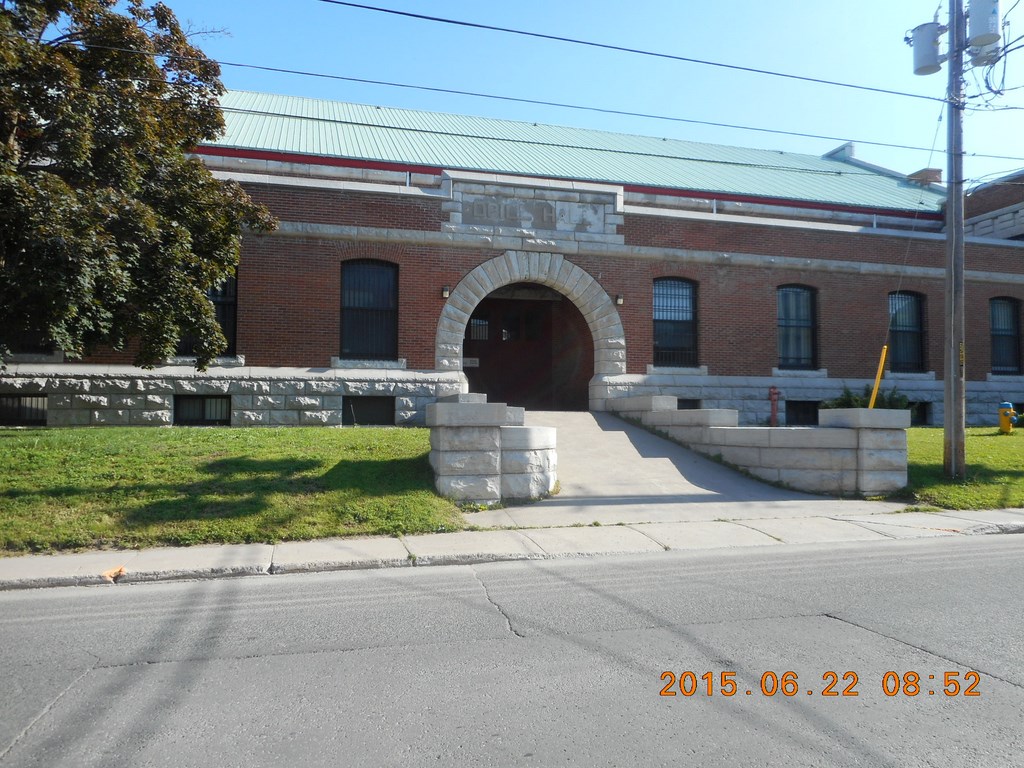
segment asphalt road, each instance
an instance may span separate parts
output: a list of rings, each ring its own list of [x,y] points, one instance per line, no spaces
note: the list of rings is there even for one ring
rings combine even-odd
[[[950,766],[1024,766],[1024,536],[979,537],[652,555],[27,591],[0,593],[0,649],[3,673],[0,701],[0,767],[455,765]],[[675,696],[658,695],[674,679]]]

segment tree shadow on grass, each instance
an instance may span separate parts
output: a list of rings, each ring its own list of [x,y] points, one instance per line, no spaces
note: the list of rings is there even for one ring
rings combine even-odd
[[[192,521],[207,521],[249,517],[263,513],[271,507],[271,495],[308,493],[317,491],[317,480],[309,474],[323,465],[315,459],[256,459],[248,457],[233,457],[207,462],[199,468],[199,473],[193,482],[177,485],[159,485],[142,489],[146,495],[159,496],[124,516],[125,523],[130,526]]]
[[[320,459],[307,457],[262,459],[247,457],[221,458],[202,463],[188,481],[139,483],[123,482],[10,489],[0,492],[0,507],[7,501],[24,503],[26,524],[12,541],[20,548],[32,541],[31,548],[61,548],[117,544],[128,546],[157,543],[179,545],[207,542],[269,541],[284,538],[338,535],[351,528],[373,533],[386,533],[424,525],[418,518],[425,513],[413,496],[416,492],[433,493],[433,477],[426,456],[407,458],[371,460],[342,460],[328,466]],[[60,510],[62,524],[42,523]],[[76,520],[76,508],[83,510]]]

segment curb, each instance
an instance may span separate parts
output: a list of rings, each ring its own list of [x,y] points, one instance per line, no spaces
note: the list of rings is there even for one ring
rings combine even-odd
[[[171,581],[203,580],[325,572],[470,565],[502,562],[576,559],[644,553],[657,554],[648,550],[549,553],[542,552],[460,553],[426,555],[379,559],[295,562],[282,564],[275,563],[172,569],[153,571],[131,571],[112,582],[97,574],[87,574],[63,576],[47,576],[0,580],[0,591],[10,591],[62,587],[86,587]],[[979,523],[961,530],[958,535],[969,536],[1024,534],[1024,522]],[[718,549],[735,549],[738,547],[721,547]],[[681,551],[666,549],[660,551]]]

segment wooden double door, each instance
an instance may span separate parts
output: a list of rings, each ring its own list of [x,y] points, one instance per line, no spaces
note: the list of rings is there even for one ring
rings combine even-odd
[[[559,294],[541,287],[514,287],[486,297],[474,311],[467,328],[463,349],[464,369],[472,391],[487,394],[489,402],[501,402],[536,410],[586,410],[588,403],[588,384],[593,372],[593,342],[585,322],[573,304]]]

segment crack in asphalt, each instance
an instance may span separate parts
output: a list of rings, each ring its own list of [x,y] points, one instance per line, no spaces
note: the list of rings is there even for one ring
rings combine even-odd
[[[840,622],[883,638],[887,639],[955,665],[975,671],[1019,689],[1024,689],[1024,685],[981,668],[941,654],[927,648],[890,635],[847,619],[828,613],[822,613],[823,617]]]
[[[510,617],[506,611],[490,596],[489,591],[485,583],[481,579],[477,570],[474,566],[470,566],[470,569],[482,589],[487,600],[505,620],[508,630],[514,635],[519,638],[525,638],[525,636],[514,628]]]

